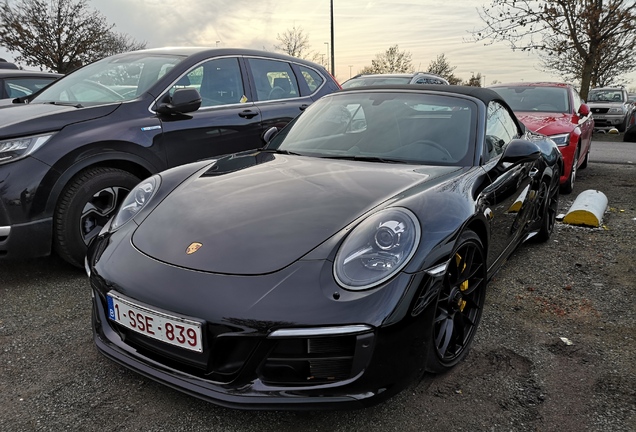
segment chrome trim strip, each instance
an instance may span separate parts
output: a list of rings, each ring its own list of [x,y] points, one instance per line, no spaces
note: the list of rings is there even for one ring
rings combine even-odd
[[[304,328],[290,329],[282,329],[276,330],[269,334],[267,338],[303,337],[331,336],[340,335],[350,335],[372,331],[372,327],[365,325],[347,325],[349,326],[327,327]]]
[[[2,226],[4,227],[0,227],[0,237],[10,236],[8,235],[10,235],[11,227],[12,226]]]

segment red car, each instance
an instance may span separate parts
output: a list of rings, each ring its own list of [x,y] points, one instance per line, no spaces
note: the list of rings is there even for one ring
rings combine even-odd
[[[545,82],[520,82],[522,83],[498,84],[491,87],[505,100],[528,129],[548,136],[554,140],[563,156],[565,168],[560,179],[562,193],[570,193],[574,186],[577,169],[587,168],[594,124],[589,108],[582,100],[574,87],[570,84]]]

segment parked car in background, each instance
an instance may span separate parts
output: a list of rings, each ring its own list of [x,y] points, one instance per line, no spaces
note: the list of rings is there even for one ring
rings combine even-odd
[[[633,102],[629,100],[628,94],[624,87],[610,87],[596,88],[589,91],[588,102],[591,111],[594,118],[596,127],[616,127],[619,132],[624,132],[628,126],[636,107]]]
[[[221,405],[247,409],[307,409],[366,406],[381,401],[419,379],[425,371],[437,373],[450,369],[465,357],[477,331],[489,281],[519,244],[531,237],[546,242],[553,231],[558,204],[562,157],[552,139],[526,130],[496,92],[474,87],[402,85],[344,90],[321,98],[274,137],[275,127],[264,134],[268,147],[178,167],[152,176],[134,187],[119,210],[90,245],[86,261],[93,297],[93,334],[97,349],[116,362],[174,388]]]
[[[418,72],[414,73],[401,73],[379,74],[360,74],[346,81],[342,84],[342,88],[351,88],[364,86],[377,85],[413,84],[429,84],[446,85],[450,84],[447,80],[440,76],[435,74],[422,72]]]
[[[317,99],[340,88],[326,70],[317,64],[269,52],[232,49],[167,48],[131,52],[106,58],[66,75],[22,104],[2,109],[0,123],[0,258],[21,258],[43,256],[55,250],[64,260],[82,267],[87,245],[117,208],[130,189],[142,179],[162,170],[185,163],[262,146],[261,133],[271,126],[283,127]]]
[[[583,102],[575,88],[571,84],[544,82],[520,82],[522,83],[499,84],[490,87],[502,96],[513,110],[517,116],[529,129],[548,136],[554,140],[563,156],[565,167],[561,174],[561,191],[568,194],[573,190],[577,170],[586,168],[588,164],[595,121],[591,116],[589,107]]]
[[[18,98],[30,95],[40,90],[63,75],[59,74],[34,71],[30,71],[15,69],[0,69],[0,99]]]

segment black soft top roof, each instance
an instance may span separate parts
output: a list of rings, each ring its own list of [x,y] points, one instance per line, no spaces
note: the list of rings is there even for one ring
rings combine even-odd
[[[491,101],[495,100],[503,103],[508,106],[499,94],[493,90],[485,88],[469,86],[443,85],[402,84],[400,85],[378,85],[350,88],[341,90],[342,92],[363,91],[386,90],[406,90],[427,91],[441,93],[459,94],[473,97],[482,101],[486,105]]]

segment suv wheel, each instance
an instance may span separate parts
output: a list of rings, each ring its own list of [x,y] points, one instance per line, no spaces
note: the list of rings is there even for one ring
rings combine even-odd
[[[97,235],[105,224],[115,213],[129,191],[139,182],[138,178],[128,172],[119,169],[103,167],[87,169],[79,173],[66,187],[62,193],[55,210],[54,219],[54,250],[64,260],[77,267],[83,267],[84,259],[88,245],[91,239]]]

